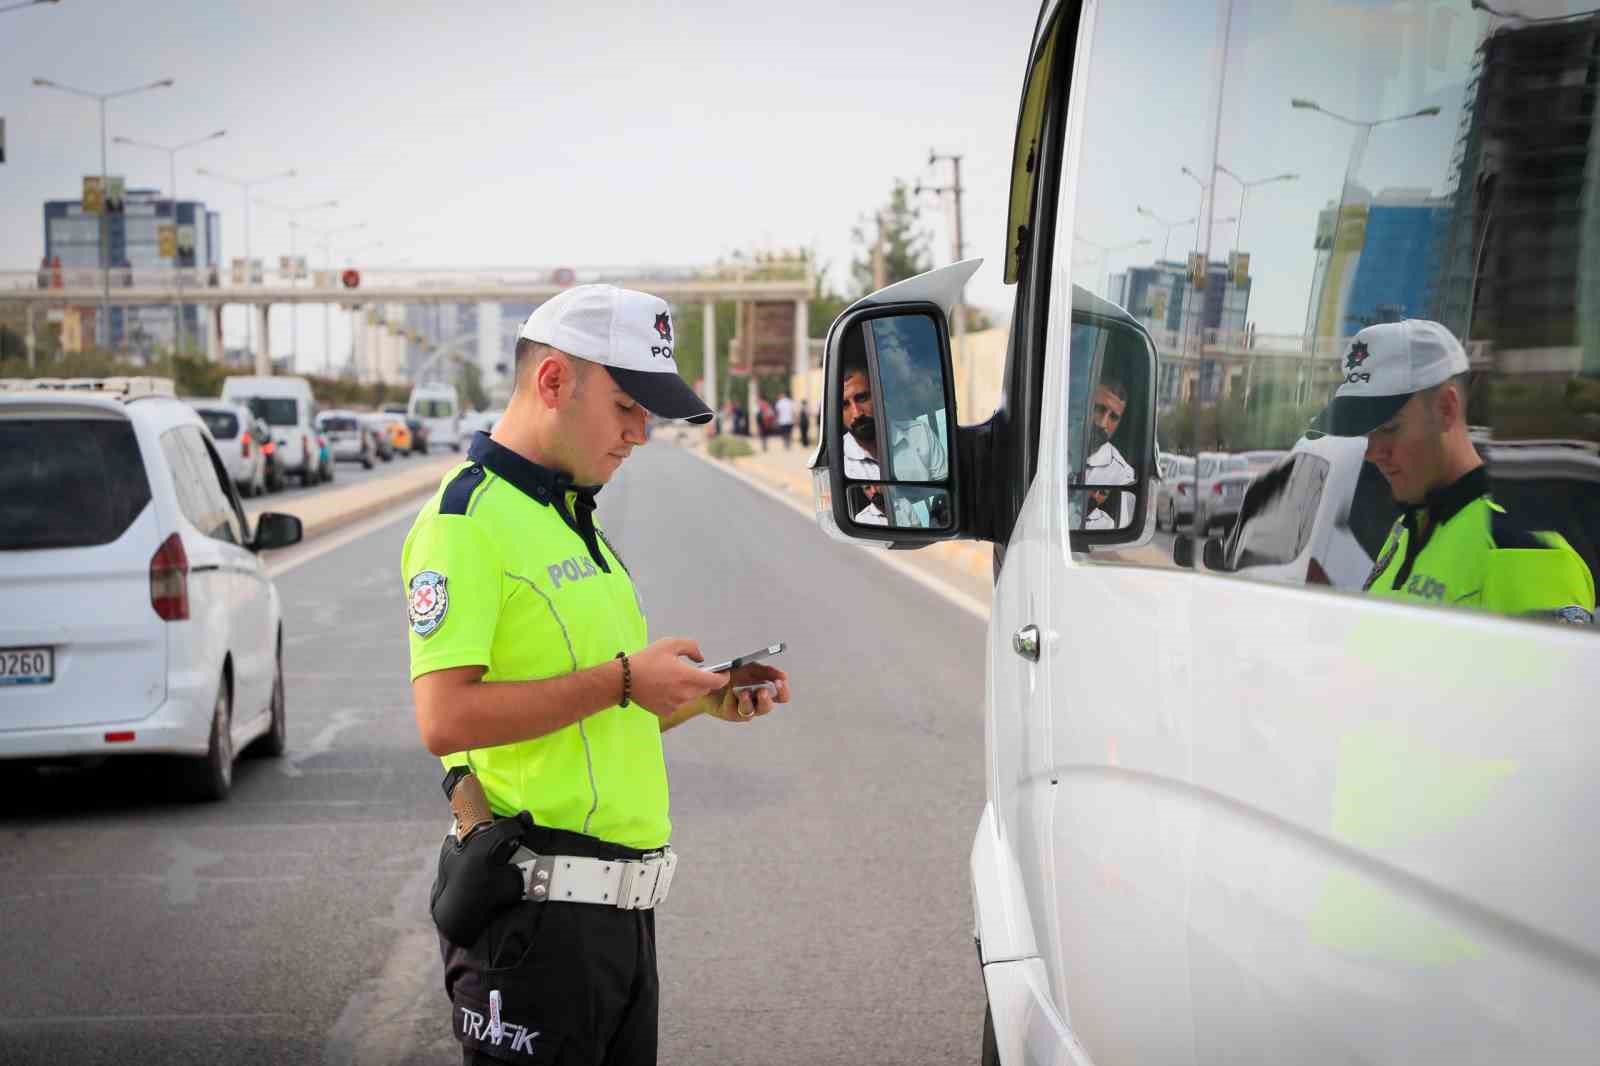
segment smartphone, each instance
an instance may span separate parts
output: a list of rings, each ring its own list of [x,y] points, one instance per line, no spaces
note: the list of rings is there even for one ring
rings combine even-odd
[[[776,655],[784,651],[786,647],[785,642],[777,642],[766,646],[753,652],[719,663],[701,668],[710,672],[728,672],[738,667]]]

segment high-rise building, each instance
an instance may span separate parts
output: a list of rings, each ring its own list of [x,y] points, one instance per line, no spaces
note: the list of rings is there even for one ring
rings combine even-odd
[[[1184,398],[1184,377],[1199,374],[1191,388],[1200,402],[1216,402],[1223,385],[1219,367],[1203,360],[1186,368],[1173,356],[1181,354],[1191,330],[1198,330],[1202,343],[1214,342],[1218,337],[1241,337],[1247,328],[1251,278],[1234,279],[1226,262],[1209,261],[1206,286],[1198,289],[1190,284],[1188,264],[1162,259],[1149,266],[1135,267],[1110,277],[1108,287],[1112,299],[1149,328],[1164,356],[1159,365],[1157,385],[1158,401],[1164,408]]]
[[[1492,342],[1507,372],[1600,372],[1600,149],[1600,110],[1596,106],[1596,80],[1600,72],[1600,15],[1592,14],[1549,22],[1503,22],[1483,41],[1477,53],[1453,164],[1455,213],[1442,239],[1434,314],[1459,336]]]
[[[103,227],[100,214],[84,211],[81,199],[47,201],[44,205],[45,257],[40,276],[47,285],[59,275],[74,286],[101,287],[101,233],[107,241],[111,296],[105,342],[113,349],[150,356],[173,347],[179,329],[171,305],[126,307],[116,305],[116,289],[130,284],[174,286],[174,268],[186,268],[185,284],[206,285],[221,261],[220,213],[207,210],[203,201],[164,199],[153,189],[129,189],[119,210],[107,214]],[[185,347],[205,349],[205,310],[200,306],[185,303],[180,310]],[[93,323],[99,303],[75,311],[81,320],[85,345],[97,335]],[[163,248],[162,227],[173,227]]]
[[[1306,329],[1309,335],[1326,339],[1348,337],[1368,325],[1429,316],[1438,269],[1441,236],[1448,228],[1453,214],[1450,198],[1434,196],[1427,189],[1385,188],[1375,197],[1362,186],[1351,185],[1342,207],[1331,203],[1320,212],[1314,243],[1316,255]]]

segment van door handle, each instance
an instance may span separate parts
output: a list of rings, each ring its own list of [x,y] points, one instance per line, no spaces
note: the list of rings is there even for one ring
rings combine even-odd
[[[1037,626],[1031,624],[1023,626],[1012,635],[1012,649],[1018,655],[1032,662],[1038,662],[1040,653],[1039,630]]]

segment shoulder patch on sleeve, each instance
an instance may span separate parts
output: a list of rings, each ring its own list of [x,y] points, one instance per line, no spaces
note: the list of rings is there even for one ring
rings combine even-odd
[[[426,638],[436,632],[443,621],[448,609],[447,578],[436,570],[423,570],[416,574],[408,583],[408,616],[412,629],[419,637]]]
[[[1491,534],[1495,547],[1501,549],[1542,549],[1552,547],[1521,522],[1504,512],[1494,511],[1491,518]]]
[[[486,469],[480,464],[475,463],[457,474],[449,483],[442,494],[438,514],[468,514],[468,509],[473,493],[486,477]]]

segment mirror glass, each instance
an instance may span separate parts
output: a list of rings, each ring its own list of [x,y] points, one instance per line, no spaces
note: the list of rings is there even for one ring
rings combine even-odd
[[[1075,291],[1068,383],[1068,528],[1074,531],[1095,532],[1132,529],[1141,493],[1149,492],[1153,463],[1149,444],[1153,427],[1153,357],[1143,333],[1118,309],[1080,288]],[[1114,493],[1090,487],[1101,486],[1118,489]]]
[[[944,488],[899,484],[867,483],[852,483],[846,487],[849,509],[853,520],[860,524],[929,530],[949,529],[954,524],[949,494]]]
[[[851,327],[841,341],[841,444],[846,478],[867,482],[902,482],[943,483],[949,478],[950,432],[947,391],[937,323],[927,314],[881,316]]]
[[[1133,525],[1137,498],[1136,493],[1130,489],[1086,487],[1070,489],[1068,497],[1069,529],[1076,531],[1097,532],[1129,529]]]

